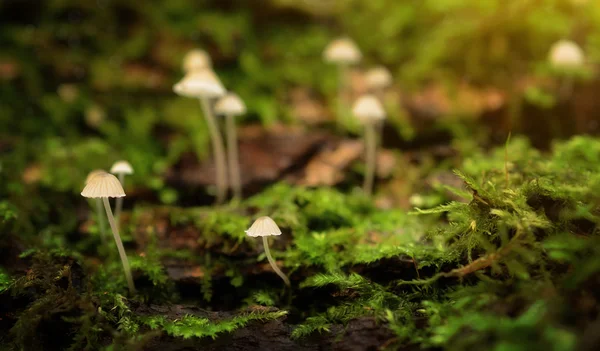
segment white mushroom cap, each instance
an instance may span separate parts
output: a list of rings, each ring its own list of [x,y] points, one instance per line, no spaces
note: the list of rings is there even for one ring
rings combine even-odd
[[[193,49],[186,54],[183,60],[183,70],[187,73],[199,70],[208,69],[212,69],[212,62],[210,57],[206,51],[198,49]]]
[[[378,66],[367,71],[365,79],[366,79],[366,83],[369,89],[382,89],[390,86],[392,82],[392,78],[391,74],[387,68],[383,66]]]
[[[329,43],[325,50],[323,54],[325,62],[329,62],[343,64],[352,64],[361,61],[362,55],[356,44],[352,40],[348,38],[338,38]]]
[[[117,174],[124,174],[129,175],[134,173],[134,171],[130,163],[126,162],[128,161],[121,160],[114,163],[110,170],[110,173]]]
[[[214,98],[219,97],[225,94],[225,89],[219,79],[213,71],[208,69],[198,71],[188,72],[181,81],[174,85],[173,89],[178,95],[193,98],[201,98],[199,97]]]
[[[113,175],[109,173],[99,173],[90,179],[86,185],[81,193],[81,195],[87,198],[93,198],[124,197],[125,195],[123,188],[119,180]]]
[[[355,102],[352,109],[353,113],[361,122],[366,123],[371,123],[383,120],[386,116],[385,110],[379,100],[375,96],[371,95],[363,95]]]
[[[238,116],[246,113],[246,107],[243,101],[234,93],[229,93],[218,100],[214,107],[216,113],[222,115],[227,115]]]
[[[245,231],[247,235],[253,237],[264,236],[281,235],[281,230],[274,221],[274,220],[267,216],[263,216],[255,220],[255,221],[248,230]]]
[[[85,184],[89,183],[90,180],[97,175],[103,173],[107,173],[104,170],[98,169],[90,172],[87,176],[85,180]]]
[[[560,68],[564,69],[581,67],[584,63],[584,55],[583,51],[575,42],[568,40],[560,40],[551,46],[549,55],[549,59],[551,64],[556,68]]]

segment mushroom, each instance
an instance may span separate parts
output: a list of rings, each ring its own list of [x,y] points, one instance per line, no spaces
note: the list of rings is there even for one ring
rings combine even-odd
[[[114,163],[109,172],[117,175],[120,182],[123,187],[125,185],[124,181],[125,179],[125,175],[130,175],[134,173],[132,166],[126,161],[122,160]],[[115,218],[118,226],[120,223],[120,216],[122,211],[123,201],[123,197],[119,197],[116,199],[115,210]]]
[[[365,177],[363,185],[363,190],[369,197],[372,193],[376,162],[376,154],[377,144],[376,125],[384,120],[386,116],[385,110],[377,98],[372,95],[364,95],[357,100],[353,107],[353,113],[358,120],[364,125],[365,130],[364,134],[366,166],[365,173]]]
[[[90,178],[81,193],[82,197],[91,198],[102,199],[107,217],[109,221],[122,263],[130,292],[134,293],[135,289],[129,264],[119,233],[119,231],[114,218],[108,198],[111,197],[117,198],[124,197],[125,195],[122,185],[116,177],[109,173],[103,172],[97,174]]]
[[[205,69],[212,69],[212,64],[210,56],[203,50],[197,49],[193,49],[187,53],[184,57],[183,62],[183,71],[187,73]]]
[[[392,82],[392,78],[391,74],[387,68],[383,66],[378,66],[367,71],[365,77],[367,87],[371,93],[375,95],[382,100],[383,94],[386,88],[390,86]]]
[[[585,61],[585,57],[583,51],[575,42],[568,40],[560,40],[551,46],[548,58],[552,66],[561,77],[560,88],[559,95],[565,98],[569,98],[572,92],[574,75],[572,74],[579,69],[583,68]]]
[[[173,87],[174,92],[181,96],[199,99],[207,124],[211,138],[216,169],[216,184],[217,188],[216,201],[218,204],[222,203],[226,196],[227,188],[226,162],[223,141],[213,114],[210,104],[210,99],[217,98],[225,94],[225,89],[214,72],[209,69],[206,69],[187,73],[185,77]]]
[[[549,53],[549,60],[552,66],[557,69],[565,69],[567,70],[581,67],[584,63],[584,54],[582,50],[575,42],[568,40],[560,40],[553,44]]]
[[[365,77],[367,87],[371,94],[375,95],[382,103],[384,106],[386,103],[385,95],[385,91],[392,83],[392,75],[386,67],[382,66],[377,66],[367,71]],[[384,123],[378,123],[378,128],[377,132],[381,135],[383,133],[383,129]]]
[[[338,115],[337,117],[338,127],[342,127],[345,114],[344,92],[346,92],[348,83],[348,67],[353,64],[355,64],[361,60],[362,55],[356,44],[351,39],[343,37],[334,40],[328,44],[324,51],[323,55],[326,62],[332,63],[337,65],[339,69],[338,94]]]
[[[238,199],[242,197],[242,191],[240,171],[238,150],[236,129],[234,117],[239,116],[246,113],[246,107],[243,101],[235,93],[230,93],[219,99],[215,106],[215,111],[217,114],[224,115],[226,119],[227,145],[228,155],[227,154],[230,179],[232,188],[234,193],[234,197]]]
[[[271,266],[275,272],[284,282],[286,286],[291,287],[291,284],[288,278],[279,268],[270,253],[267,237],[270,236],[277,235],[275,236],[281,235],[281,230],[274,221],[274,220],[267,216],[263,216],[256,219],[249,229],[245,231],[248,236],[255,237],[262,236],[265,254]]]
[[[104,219],[102,215],[102,201],[98,198],[95,199],[96,207],[96,212],[97,220],[99,228],[100,236],[102,242],[105,247],[106,245],[106,225]],[[91,171],[86,177],[85,184],[87,185],[91,179],[97,175],[102,173],[106,173],[104,170],[99,169]]]

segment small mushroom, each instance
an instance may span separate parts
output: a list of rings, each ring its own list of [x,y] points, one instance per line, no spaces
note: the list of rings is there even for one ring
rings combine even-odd
[[[95,201],[96,207],[96,215],[99,228],[100,236],[102,242],[105,247],[106,245],[106,224],[103,217],[102,212],[102,202],[98,197],[93,201]],[[98,169],[90,172],[86,177],[85,184],[88,184],[91,179],[97,175],[102,173],[106,173],[104,170]]]
[[[207,52],[203,50],[197,49],[193,49],[187,53],[184,57],[183,62],[183,71],[187,73],[207,69],[212,69],[212,64],[211,59]]]
[[[174,92],[181,96],[199,99],[207,124],[211,138],[216,169],[216,183],[217,189],[216,202],[219,204],[223,202],[225,198],[227,190],[227,181],[226,158],[222,138],[211,108],[210,100],[221,96],[225,94],[225,89],[213,70],[205,69],[187,73],[185,77],[173,87]]]
[[[346,65],[358,63],[362,59],[362,55],[356,44],[349,38],[345,37],[341,37],[343,38],[338,38],[330,42],[325,49],[324,53],[324,57],[325,61],[330,62],[336,64],[344,64]]]
[[[237,138],[235,122],[234,117],[246,114],[246,107],[243,101],[235,93],[230,93],[219,99],[215,106],[215,111],[217,114],[225,116],[226,120],[227,143],[228,157],[228,162],[230,179],[235,198],[242,198],[242,191],[240,171]]]
[[[356,44],[351,39],[343,37],[334,40],[328,44],[324,51],[323,56],[325,61],[337,65],[339,69],[338,84],[338,105],[337,118],[338,128],[340,128],[344,125],[343,120],[346,111],[344,97],[345,91],[346,93],[349,77],[349,67],[354,64],[358,63],[362,59],[362,55]]]
[[[583,51],[575,42],[568,40],[560,40],[555,43],[552,46],[549,53],[549,60],[552,66],[557,69],[566,69],[566,70],[579,68],[583,66],[584,62],[584,55]]]
[[[122,185],[116,177],[109,173],[102,172],[97,174],[90,178],[81,193],[82,197],[91,198],[102,199],[107,217],[109,221],[118,250],[121,259],[129,289],[131,293],[135,293],[135,288],[127,256],[120,237],[118,228],[115,221],[108,198],[111,197],[117,198],[124,197],[125,195]]]
[[[282,234],[280,229],[274,221],[274,220],[267,216],[263,216],[256,219],[249,229],[245,231],[248,236],[255,237],[262,237],[265,254],[271,266],[275,272],[284,282],[286,286],[291,287],[291,284],[288,278],[279,268],[270,253],[269,246],[267,238],[274,235],[277,236]]]
[[[125,175],[130,175],[134,173],[132,166],[126,161],[122,160],[114,163],[109,172],[117,175],[120,182],[123,187],[125,186],[124,179],[125,181]],[[122,210],[123,203],[123,199],[124,198],[120,197],[116,199],[115,210],[115,218],[118,226],[120,224],[120,217]]]
[[[574,77],[573,73],[584,67],[585,57],[583,50],[575,42],[568,40],[560,40],[551,46],[548,58],[552,67],[559,76],[560,81],[559,94],[563,99],[568,99],[572,93],[574,82]]]
[[[378,66],[371,69],[366,72],[365,79],[367,87],[371,93],[382,99],[385,89],[389,87],[392,83],[392,78],[391,74],[387,68],[383,66]]]
[[[372,194],[376,162],[377,137],[376,128],[377,124],[382,122],[386,118],[386,114],[384,108],[376,97],[372,95],[364,95],[357,100],[353,107],[353,113],[358,120],[364,125],[365,131],[364,135],[365,141],[365,154],[366,162],[365,177],[363,185],[364,192],[369,196]]]

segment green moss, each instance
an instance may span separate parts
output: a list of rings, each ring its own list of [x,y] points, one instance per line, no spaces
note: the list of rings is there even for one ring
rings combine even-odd
[[[1,268],[0,269],[0,293],[7,291],[13,282],[14,280],[12,277]]]
[[[430,339],[431,346],[452,345],[447,349],[454,350],[462,350],[488,343],[495,345],[492,350],[543,350],[564,351],[573,350],[576,345],[576,336],[567,329],[550,325],[543,320],[548,319],[548,305],[541,300],[532,305],[517,318],[511,318],[488,313],[477,313],[454,310],[454,313],[447,315],[442,325],[433,326],[433,334]],[[471,330],[474,334],[465,338],[461,332]],[[466,302],[458,300],[457,304],[463,304]]]
[[[249,324],[254,321],[267,321],[281,318],[288,313],[285,311],[274,311],[259,310],[245,313],[241,313],[227,320],[212,321],[206,318],[187,315],[177,320],[171,321],[161,315],[146,317],[142,318],[142,323],[153,329],[159,329],[172,336],[181,337],[185,339],[194,337],[199,338],[209,337],[215,339],[222,334],[230,333]]]

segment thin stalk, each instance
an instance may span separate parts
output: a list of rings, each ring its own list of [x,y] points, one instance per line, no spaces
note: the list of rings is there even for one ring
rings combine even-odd
[[[291,287],[291,284],[287,276],[280,270],[270,253],[269,246],[267,238],[267,236],[263,236],[262,238],[263,240],[263,244],[265,252],[265,254],[270,264],[275,272],[284,282],[287,287]]]
[[[226,158],[223,143],[223,141],[209,103],[209,99],[204,97],[205,98],[200,98],[202,108],[207,124],[211,138],[216,170],[216,184],[217,188],[216,201],[217,205],[223,203],[225,199],[227,190]]]
[[[96,206],[96,213],[97,221],[99,228],[101,240],[104,247],[107,247],[106,232],[106,224],[103,217],[102,212],[102,202],[98,197],[96,200],[95,198]]]
[[[242,190],[241,181],[239,160],[236,127],[234,117],[233,115],[227,115],[226,118],[227,140],[228,158],[228,162],[230,177],[231,184],[235,198],[241,199],[242,195]]]
[[[337,110],[337,116],[336,121],[338,130],[343,131],[346,125],[346,119],[347,109],[345,95],[347,89],[348,79],[348,66],[344,64],[339,64],[338,85]]]
[[[380,145],[382,140],[384,127],[385,123],[385,119],[380,121],[376,122],[376,137],[377,135],[376,144],[377,149]],[[384,88],[376,88],[378,89],[374,89],[373,93],[376,97],[387,110],[387,106],[385,97],[385,93],[386,89]]]
[[[376,147],[377,143],[376,138],[376,128],[373,123],[367,123],[365,126],[364,137],[365,141],[365,157],[366,161],[365,176],[363,185],[363,189],[365,193],[369,196],[371,196],[373,189],[374,178],[376,163]]]
[[[123,197],[120,197],[116,199],[115,204],[115,218],[118,228],[120,228],[120,216],[122,211],[123,203]],[[124,183],[125,175],[124,173],[118,173],[118,178],[122,186],[124,187]]]
[[[109,221],[118,250],[122,263],[129,289],[132,294],[135,293],[135,288],[127,256],[120,237],[118,228],[115,222],[109,201],[107,197],[102,197],[107,217]]]

